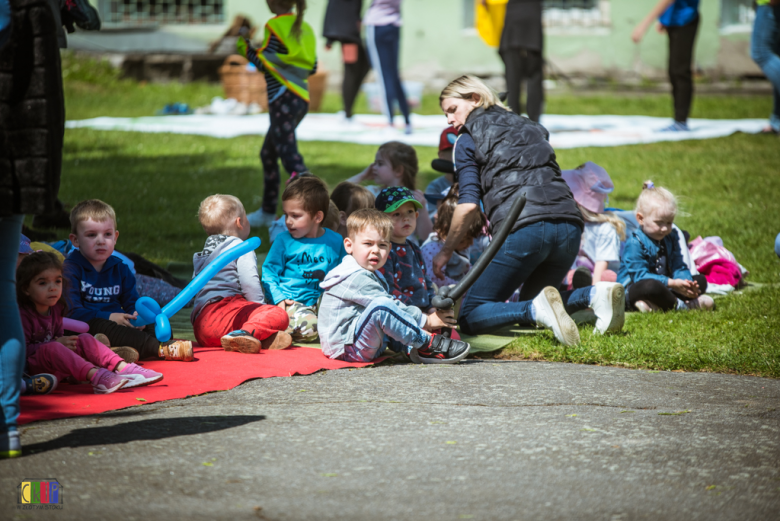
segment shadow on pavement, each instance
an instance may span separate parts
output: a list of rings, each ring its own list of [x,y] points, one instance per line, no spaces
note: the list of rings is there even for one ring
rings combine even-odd
[[[237,427],[265,419],[262,415],[240,416],[204,416],[149,419],[107,426],[99,426],[76,429],[61,437],[53,440],[24,446],[23,451],[25,455],[40,453],[67,447],[73,448],[91,446],[115,444],[146,440],[156,440],[180,436],[203,434]]]

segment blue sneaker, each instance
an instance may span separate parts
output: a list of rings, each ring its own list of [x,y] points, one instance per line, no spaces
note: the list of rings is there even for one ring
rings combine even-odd
[[[5,459],[19,457],[22,455],[22,451],[18,430],[11,430],[13,431],[0,432],[0,459]]]
[[[21,395],[27,395],[36,394],[41,395],[48,394],[55,390],[58,384],[58,380],[56,376],[52,374],[43,373],[32,376],[24,375],[22,379],[23,385]]]
[[[660,130],[660,132],[672,132],[691,131],[686,122],[681,122],[675,121],[673,124]]]

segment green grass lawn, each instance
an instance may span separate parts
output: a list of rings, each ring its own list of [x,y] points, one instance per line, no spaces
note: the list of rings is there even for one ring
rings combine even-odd
[[[60,199],[71,205],[85,198],[98,197],[112,204],[118,213],[119,248],[136,252],[165,266],[170,261],[189,262],[206,238],[195,217],[200,200],[212,193],[230,193],[240,197],[249,211],[259,208],[262,180],[258,157],[261,135],[224,139],[182,135],[109,132],[81,129],[66,131]],[[650,179],[679,195],[683,212],[675,222],[695,236],[719,235],[751,274],[748,280],[772,285],[780,282],[780,262],[773,251],[774,237],[780,230],[780,142],[776,137],[739,134],[719,139],[606,148],[583,148],[557,151],[562,168],[572,168],[590,159],[606,168],[617,186],[609,202],[618,207],[631,208],[644,180]],[[668,370],[729,372],[780,377],[780,287],[770,286],[720,300],[715,313],[629,314],[623,335],[597,337],[587,325],[581,331],[583,342],[575,348],[562,348],[548,332],[516,341],[503,352],[503,356]],[[100,116],[149,116],[168,102],[182,101],[200,107],[222,93],[219,86],[203,84],[140,84],[119,80],[108,66],[66,55],[63,66],[68,120]],[[669,116],[672,103],[667,95],[606,94],[549,95],[547,112],[562,114],[637,114]],[[332,185],[360,171],[373,160],[376,147],[341,143],[303,142],[299,145],[310,169]],[[694,103],[693,117],[732,118],[767,118],[772,105],[769,97],[699,96]],[[435,148],[417,147],[421,168],[420,187],[436,177],[429,163],[436,155]],[[438,109],[436,95],[427,95],[419,112],[435,114]],[[338,95],[328,94],[322,110],[335,111],[340,108]],[[257,233],[265,241],[260,251],[268,251],[266,230]],[[359,111],[365,111],[365,99],[360,99]]]

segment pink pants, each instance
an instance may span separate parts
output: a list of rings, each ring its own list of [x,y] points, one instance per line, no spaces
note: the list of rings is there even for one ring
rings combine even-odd
[[[600,281],[607,282],[616,282],[617,275],[614,271],[607,269],[602,274]],[[569,270],[569,271],[564,281],[566,285],[568,290],[573,290],[572,281],[573,275],[575,270]]]
[[[30,374],[45,373],[52,373],[60,380],[70,376],[80,381],[88,380],[87,373],[95,367],[105,368],[112,371],[124,360],[89,334],[79,334],[75,352],[59,342],[51,342],[40,345],[33,355],[26,358]]]

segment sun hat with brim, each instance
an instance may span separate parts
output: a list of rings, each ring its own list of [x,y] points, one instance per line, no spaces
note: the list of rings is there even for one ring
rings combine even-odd
[[[614,189],[614,185],[609,175],[604,168],[592,162],[587,162],[574,170],[562,170],[562,176],[565,181],[571,190],[574,198],[576,202],[586,209],[594,213],[603,213],[605,209],[605,205],[608,200],[608,196]]]
[[[376,198],[375,203],[375,208],[382,212],[387,213],[394,211],[407,202],[412,202],[416,208],[422,208],[422,204],[414,198],[412,191],[405,187],[400,186],[398,187],[390,187],[382,190]]]
[[[30,246],[31,240],[22,234],[20,239],[19,254],[30,254],[35,252]]]

